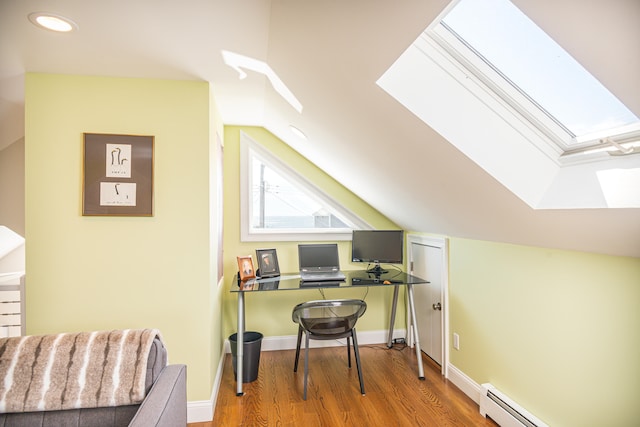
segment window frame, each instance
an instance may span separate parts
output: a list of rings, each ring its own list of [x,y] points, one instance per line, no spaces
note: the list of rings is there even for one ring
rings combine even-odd
[[[448,64],[464,74],[466,79],[456,79],[463,85],[483,98],[489,96],[512,112],[509,116],[502,117],[510,123],[524,122],[526,126],[542,137],[529,140],[535,146],[560,165],[572,164],[590,160],[604,160],[609,157],[604,152],[597,156],[589,155],[595,149],[611,146],[605,139],[609,138],[621,144],[638,140],[640,136],[640,123],[633,124],[585,135],[575,135],[561,124],[549,113],[540,106],[528,95],[509,82],[508,78],[487,62],[442,21],[458,2],[454,2],[425,31],[420,38],[429,45],[435,44],[444,55],[449,58]]]
[[[346,241],[351,239],[353,229],[373,229],[370,225],[355,214],[338,203],[327,194],[255,141],[245,133],[241,132],[240,143],[240,191],[241,241],[245,242],[268,241]],[[353,228],[329,228],[305,229],[297,228],[257,229],[251,227],[252,197],[251,185],[252,181],[252,157],[255,157],[284,177],[294,183],[308,196],[322,204],[331,213],[337,216],[347,224],[351,224]]]

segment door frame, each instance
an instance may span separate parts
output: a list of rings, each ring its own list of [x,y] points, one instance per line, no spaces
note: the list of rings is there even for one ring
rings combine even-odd
[[[442,348],[441,361],[442,359],[441,374],[448,378],[449,352],[449,303],[448,299],[449,293],[449,270],[448,266],[449,254],[449,242],[447,238],[408,233],[406,242],[407,248],[406,253],[408,254],[407,261],[407,269],[410,274],[413,274],[413,266],[412,262],[413,258],[412,247],[413,243],[434,247],[441,249],[442,256],[440,261],[441,265],[442,279],[441,295],[442,307],[442,320],[441,324]],[[408,344],[412,347],[414,346],[412,334],[408,334]],[[411,318],[407,312],[407,324],[411,325]]]

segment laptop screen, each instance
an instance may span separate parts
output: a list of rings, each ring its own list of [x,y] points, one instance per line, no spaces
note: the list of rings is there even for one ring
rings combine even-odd
[[[299,263],[300,269],[306,269],[319,270],[339,267],[339,260],[337,244],[333,243],[331,244],[306,244],[298,245]]]

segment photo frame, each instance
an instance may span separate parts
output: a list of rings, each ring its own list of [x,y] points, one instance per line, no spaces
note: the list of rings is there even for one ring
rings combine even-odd
[[[279,266],[277,256],[276,249],[256,249],[256,258],[258,263],[259,269],[259,277],[273,277],[280,276]]]
[[[83,163],[83,198],[82,215],[87,216],[153,216],[153,176],[154,154],[154,136],[105,134],[83,133],[84,152]]]
[[[241,281],[245,281],[256,277],[256,276],[251,256],[247,255],[245,256],[238,256],[237,258],[239,273],[239,277]]]

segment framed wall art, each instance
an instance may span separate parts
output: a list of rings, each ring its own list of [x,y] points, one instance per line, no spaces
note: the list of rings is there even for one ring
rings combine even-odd
[[[153,216],[153,178],[154,136],[100,134],[84,133],[84,152],[83,201],[82,214],[86,216],[96,215],[109,216]]]
[[[280,274],[277,256],[276,249],[256,249],[256,256],[259,268],[258,272],[260,277],[272,277],[279,276]]]

